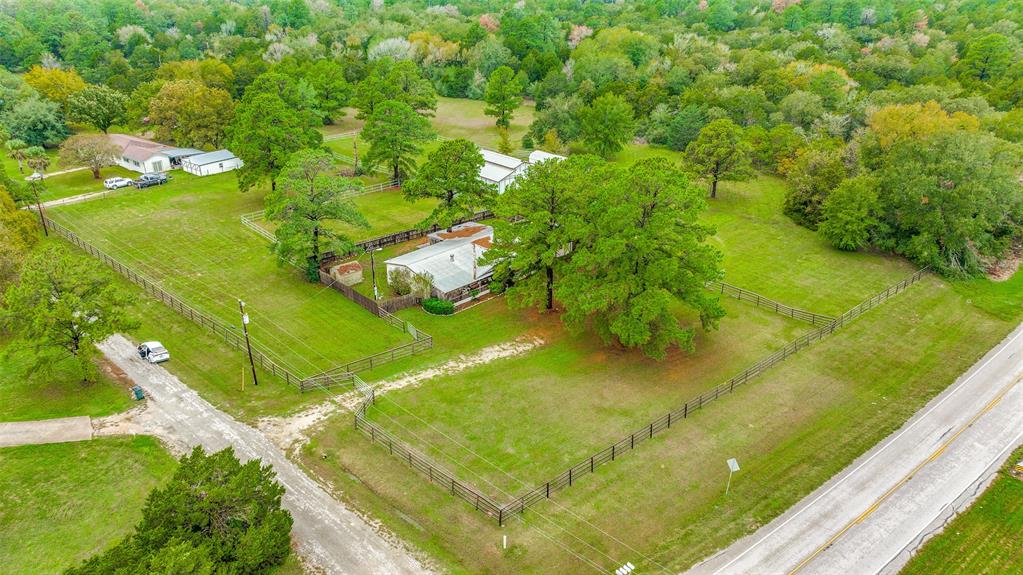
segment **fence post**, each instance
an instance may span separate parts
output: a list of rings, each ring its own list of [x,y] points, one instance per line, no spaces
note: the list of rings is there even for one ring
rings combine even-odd
[[[569,471],[568,481],[569,486],[571,486],[573,482],[573,468],[570,468]]]
[[[672,418],[672,414],[670,411],[668,414],[667,422],[667,426],[670,430]]]

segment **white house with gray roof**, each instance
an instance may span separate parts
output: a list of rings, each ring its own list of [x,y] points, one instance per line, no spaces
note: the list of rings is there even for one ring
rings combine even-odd
[[[243,161],[236,156],[230,150],[224,149],[215,151],[204,153],[186,158],[182,163],[183,171],[199,176],[204,176],[221,173],[240,168],[244,165]]]
[[[122,134],[110,134],[108,137],[111,143],[121,149],[115,160],[118,165],[124,168],[141,173],[164,172],[181,167],[183,159],[204,153],[194,148],[178,148],[143,138]]]

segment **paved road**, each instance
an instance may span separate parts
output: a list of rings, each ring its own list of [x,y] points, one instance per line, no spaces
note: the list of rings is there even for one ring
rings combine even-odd
[[[0,447],[5,447],[23,445],[84,441],[92,439],[93,433],[90,417],[86,416],[70,417],[33,421],[0,423]]]
[[[428,572],[419,562],[398,546],[381,535],[361,517],[334,499],[292,462],[261,433],[218,410],[164,369],[138,359],[133,343],[118,334],[99,346],[105,355],[146,391],[148,398],[146,408],[132,417],[143,432],[180,442],[187,446],[201,445],[210,452],[232,446],[241,460],[257,458],[273,466],[279,480],[286,489],[283,504],[294,516],[293,532],[303,558],[330,574],[415,574]]]
[[[1023,324],[901,428],[779,518],[689,571],[690,575],[860,574],[897,573],[926,538],[936,532],[958,511],[964,509],[990,482],[996,470],[1023,439]]]

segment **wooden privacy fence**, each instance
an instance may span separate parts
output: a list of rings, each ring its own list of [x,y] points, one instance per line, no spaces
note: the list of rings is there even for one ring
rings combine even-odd
[[[833,322],[836,318],[791,307],[760,295],[754,292],[721,281],[711,281],[704,285],[708,290],[735,298],[744,301],[752,303],[758,307],[764,308],[779,314],[809,323],[815,326],[824,326]]]
[[[328,266],[335,261],[347,258],[358,254],[362,251],[368,251],[401,243],[426,236],[444,228],[434,225],[429,228],[419,229],[410,229],[361,241],[354,244],[355,249],[342,254],[331,252],[325,252],[321,259],[321,266]],[[452,225],[493,218],[495,214],[487,209],[476,213],[469,217],[454,221]]]
[[[202,313],[155,284],[152,280],[124,265],[114,258],[84,240],[78,235],[62,225],[46,217],[46,223],[50,230],[109,266],[115,271],[142,288],[146,292],[185,317],[223,339],[226,343],[240,350],[246,350],[245,338],[236,329]],[[302,389],[302,379],[291,370],[274,361],[257,345],[252,345],[252,356],[255,363],[268,372],[289,384]]]
[[[499,505],[471,485],[458,480],[424,456],[395,438],[366,418],[366,411],[373,401],[365,402],[356,413],[355,426],[375,441],[387,445],[390,452],[407,462],[411,468],[429,476],[432,482],[446,488],[450,484],[451,493],[474,505],[474,508],[496,519],[501,524],[512,515],[523,512],[533,505],[550,497],[552,493],[570,486],[581,477],[594,472],[597,467],[612,462],[645,441],[681,422],[708,404],[732,392],[758,375],[825,337],[864,313],[900,293],[919,281],[927,273],[925,267],[907,278],[862,302],[826,324],[796,339],[714,388],[688,401],[678,408],[658,418],[620,440],[579,462],[553,478],[534,487],[507,504]]]

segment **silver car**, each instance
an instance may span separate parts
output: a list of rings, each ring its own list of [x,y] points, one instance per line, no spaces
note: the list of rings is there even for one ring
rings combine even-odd
[[[145,342],[138,346],[137,350],[139,357],[153,364],[161,363],[170,359],[169,353],[159,341],[151,341]]]
[[[104,188],[111,190],[132,186],[134,182],[132,179],[121,177],[112,177],[104,180]]]

